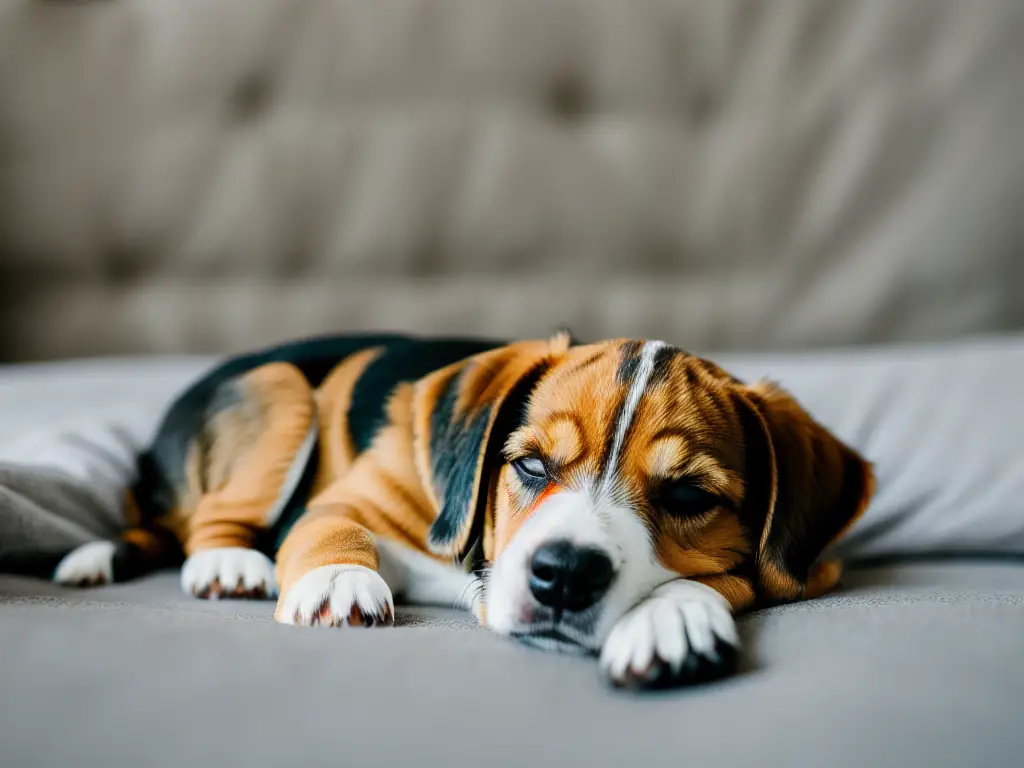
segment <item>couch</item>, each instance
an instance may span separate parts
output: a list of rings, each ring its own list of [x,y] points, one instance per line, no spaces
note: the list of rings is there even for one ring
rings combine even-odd
[[[325,329],[389,329],[529,337],[566,324],[582,337],[649,336],[706,351],[797,348],[945,338],[1024,325],[1021,197],[1024,121],[1024,10],[1016,0],[869,0],[744,2],[740,0],[140,0],[95,2],[1,0],[0,5],[0,359],[12,361],[93,354],[223,352]]]
[[[100,590],[72,591],[26,576],[0,576],[0,766],[442,765],[465,761],[501,766],[684,764],[783,766],[1020,765],[1024,751],[1024,520],[1023,412],[1015,389],[1024,374],[1024,151],[1024,5],[1012,0],[689,1],[685,0],[110,0],[106,2],[0,0],[0,463],[51,466],[78,432],[124,426],[140,441],[168,396],[218,355],[302,334],[368,328],[527,337],[568,325],[579,337],[654,336],[712,356],[743,376],[771,375],[790,387],[824,421],[878,464],[878,499],[839,546],[853,562],[839,592],[817,600],[752,613],[740,622],[746,653],[737,677],[709,686],[642,696],[614,692],[601,683],[592,660],[542,654],[478,630],[465,614],[405,608],[394,631],[300,632],[273,625],[267,602],[200,602],[179,594],[173,573]]]

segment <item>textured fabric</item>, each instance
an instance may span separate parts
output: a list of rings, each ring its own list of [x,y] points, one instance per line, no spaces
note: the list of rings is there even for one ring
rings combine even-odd
[[[13,366],[0,368],[0,556],[67,551],[87,541],[115,536],[124,523],[124,491],[135,477],[135,454],[148,443],[168,402],[209,364],[209,360],[181,360],[121,361],[64,365]]]
[[[564,323],[585,337],[648,336],[706,349],[772,348],[901,339],[930,339],[1024,325],[1024,219],[1019,213],[1024,186],[1024,5],[1016,0],[786,0],[766,3],[720,0],[129,0],[100,3],[0,1],[0,360],[127,352],[231,351],[307,332],[383,328],[509,336],[541,335]]]
[[[1021,565],[948,563],[875,569],[853,574],[840,595],[753,614],[739,623],[746,650],[741,675],[714,686],[647,696],[614,693],[600,681],[593,659],[545,654],[471,627],[460,614],[400,611],[396,629],[356,631],[300,630],[272,625],[272,603],[203,602],[181,595],[172,575],[102,590],[78,592],[0,576],[0,683],[0,760],[6,768],[71,765],[144,768],[246,765],[250,768],[483,764],[541,768],[685,765],[854,768],[907,765],[1017,767],[1024,749],[1019,706],[1024,694],[1024,569]]]
[[[4,557],[11,554],[64,553],[88,541],[114,538],[123,527],[124,518],[122,505],[105,496],[105,491],[114,487],[107,477],[83,481],[59,471],[19,464],[0,464],[0,572],[4,569]]]
[[[34,463],[45,463],[83,478],[104,471],[104,452],[89,450],[89,443],[96,440],[108,454],[144,445],[154,432],[162,410],[174,396],[213,362],[212,358],[169,358],[105,359],[101,360],[0,366],[0,461],[13,461],[31,456]]]
[[[747,381],[769,376],[790,389],[815,416],[874,463],[878,481],[876,497],[865,515],[840,541],[836,552],[850,559],[939,552],[1024,553],[1024,457],[1019,446],[1024,430],[1024,409],[1019,406],[1019,384],[1024,378],[1024,334],[999,338],[978,338],[954,343],[797,354],[753,355],[714,355],[715,360]],[[134,450],[146,443],[166,403],[214,360],[202,358],[94,361],[13,366],[0,369],[0,461],[65,472],[82,484],[78,494],[89,494],[107,503],[75,510],[70,519],[80,522],[104,510],[94,524],[75,529],[82,535],[108,528],[112,509],[120,509],[121,493],[132,477]],[[49,531],[62,542],[68,534],[56,508],[41,518],[22,481],[21,500],[0,494],[0,550],[25,543],[25,531]],[[46,528],[25,527],[26,516]],[[21,532],[4,540],[4,529]]]

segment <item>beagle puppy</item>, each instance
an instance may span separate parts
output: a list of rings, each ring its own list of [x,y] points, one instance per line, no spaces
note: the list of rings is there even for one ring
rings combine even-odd
[[[731,671],[739,642],[733,615],[751,607],[819,596],[838,583],[841,565],[818,557],[862,513],[873,491],[872,468],[862,457],[815,422],[785,391],[770,383],[744,384],[713,364],[662,342],[622,340],[580,345],[561,332],[552,338],[511,343],[389,335],[327,337],[295,342],[225,361],[196,382],[170,406],[151,445],[138,459],[138,479],[128,493],[130,525],[118,542],[92,542],[65,556],[53,575],[59,583],[83,585],[118,581],[183,560],[181,588],[200,598],[277,598],[275,620],[294,626],[361,627],[393,624],[394,600],[469,608],[489,629],[539,648],[599,654],[602,671],[617,686],[654,687],[711,679]]]

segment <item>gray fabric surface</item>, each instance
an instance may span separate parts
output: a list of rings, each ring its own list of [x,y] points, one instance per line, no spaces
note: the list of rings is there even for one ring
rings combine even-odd
[[[67,552],[86,541],[114,537],[123,526],[121,510],[112,506],[88,484],[64,473],[44,467],[27,467],[22,465],[0,464],[0,556],[13,552]]]
[[[706,348],[753,349],[936,338],[1024,326],[1021,191],[1024,187],[1024,5],[1018,0],[338,0],[122,0],[100,3],[0,1],[0,360],[91,354],[235,350],[277,338],[338,329],[387,328],[519,336],[543,334],[564,323],[587,337],[650,336]]]
[[[762,768],[812,766],[1020,766],[1024,748],[1021,709],[1024,692],[1024,566],[999,562],[917,564],[867,569],[850,574],[842,594],[750,615],[740,623],[748,655],[744,672],[730,681],[703,688],[645,696],[616,693],[600,683],[593,660],[540,653],[478,630],[458,613],[402,610],[396,629],[360,631],[296,630],[271,624],[271,603],[204,603],[180,595],[173,574],[97,591],[77,592],[13,577],[0,577],[0,762],[7,768],[225,766],[421,766],[464,765],[509,766],[748,765]]]
[[[123,493],[134,477],[136,452],[146,445],[168,402],[209,364],[209,360],[162,359],[125,361],[110,360],[51,365],[0,366],[0,557],[12,553],[65,552],[87,541],[115,536],[123,526]]]

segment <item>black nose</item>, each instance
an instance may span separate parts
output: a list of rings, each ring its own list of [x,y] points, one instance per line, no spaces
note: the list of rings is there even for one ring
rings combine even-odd
[[[529,587],[533,595],[541,604],[557,609],[572,611],[581,611],[593,605],[606,593],[614,578],[614,569],[610,558],[601,550],[591,547],[578,547],[567,541],[555,541],[543,545],[535,551],[530,563]]]

